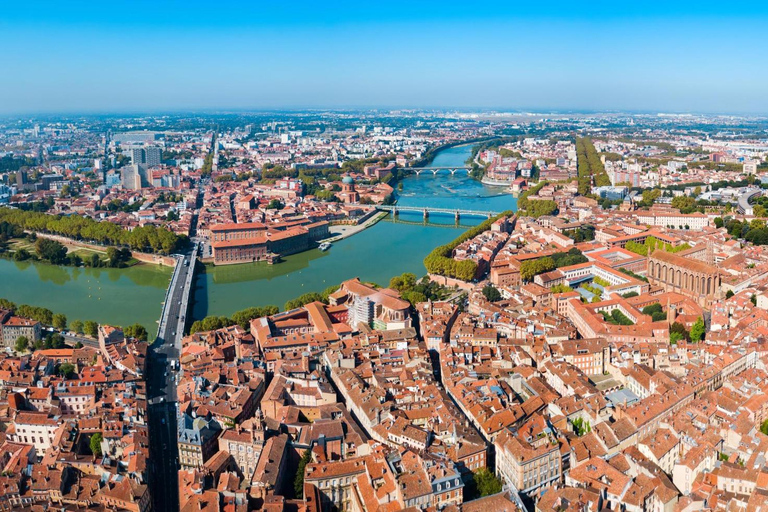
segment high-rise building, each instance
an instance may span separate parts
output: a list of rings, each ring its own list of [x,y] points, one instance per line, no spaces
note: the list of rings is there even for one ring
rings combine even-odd
[[[157,166],[161,164],[162,160],[162,148],[154,146],[144,148],[144,162],[148,167]]]
[[[28,179],[28,175],[26,170],[20,170],[16,172],[16,179],[17,185],[18,187],[22,187],[27,183]]]
[[[130,151],[131,163],[135,165],[140,165],[144,164],[148,167],[160,165],[162,161],[162,151],[161,147],[152,146],[144,148],[132,148]]]
[[[121,171],[121,179],[123,188],[130,190],[137,190],[141,188],[141,177],[140,172],[141,166],[137,165],[130,165],[122,168]]]
[[[129,153],[131,160],[131,164],[138,165],[144,163],[144,150],[141,148],[131,148]]]

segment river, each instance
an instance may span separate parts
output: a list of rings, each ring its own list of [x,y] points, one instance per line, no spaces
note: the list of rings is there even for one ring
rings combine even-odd
[[[432,215],[425,226],[421,213],[403,213],[397,222],[389,217],[362,232],[335,243],[327,252],[313,250],[285,257],[283,262],[275,265],[260,263],[208,268],[196,277],[193,317],[197,319],[210,315],[227,315],[250,306],[276,305],[282,309],[285,302],[307,292],[320,292],[347,279],[358,277],[362,280],[387,285],[391,277],[408,271],[422,277],[426,272],[422,259],[435,247],[449,242],[469,227],[482,222],[483,218],[465,217],[458,228],[452,215]],[[516,199],[504,193],[502,188],[483,185],[460,171],[453,175],[443,171],[436,176],[429,172],[403,179],[403,190],[399,194],[398,204],[405,206],[422,206],[490,211],[516,210]],[[462,166],[471,154],[471,146],[457,146],[440,151],[433,160],[431,166]]]
[[[307,292],[320,291],[353,277],[387,286],[391,277],[408,271],[422,277],[426,271],[422,260],[434,247],[449,242],[469,227],[481,222],[481,218],[465,217],[457,227],[452,215],[432,215],[428,224],[424,224],[421,213],[403,213],[397,221],[388,217],[370,228],[336,243],[326,252],[313,250],[286,257],[283,262],[275,265],[260,263],[207,268],[196,276],[193,315],[197,319],[210,315],[228,315],[247,307],[274,304],[282,309],[285,302]],[[16,302],[45,307],[56,313],[64,313],[69,320],[79,319],[124,326],[137,322],[154,332],[170,278],[170,269],[141,264],[127,269],[92,269],[54,266],[42,263],[16,262],[0,259],[0,297]],[[429,172],[404,179],[398,202],[402,205],[497,211],[516,209],[516,200],[497,187],[486,186],[460,172],[453,175],[443,172],[435,176]],[[440,151],[432,162],[432,166],[462,166],[470,155],[471,146],[459,146]]]
[[[153,334],[156,330],[166,290],[170,282],[171,268],[143,264],[124,269],[101,269],[66,267],[34,262],[16,262],[0,258],[0,296],[16,303],[45,307],[56,313],[64,313],[68,320],[92,320],[102,323],[123,326],[138,323],[144,326]]]

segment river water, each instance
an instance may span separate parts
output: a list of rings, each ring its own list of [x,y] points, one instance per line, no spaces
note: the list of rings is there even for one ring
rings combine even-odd
[[[457,227],[453,215],[432,215],[426,225],[421,214],[403,212],[397,221],[388,217],[367,230],[335,243],[327,252],[313,250],[287,257],[277,265],[259,263],[207,268],[196,276],[193,315],[197,319],[210,315],[227,315],[250,306],[276,305],[282,309],[285,302],[307,292],[322,290],[352,277],[387,285],[391,277],[408,271],[422,277],[425,273],[423,258],[436,246],[449,242],[469,227],[482,222],[482,218],[465,217]],[[66,315],[69,320],[90,320],[117,325],[128,325],[136,322],[155,330],[170,277],[170,269],[146,265],[123,269],[86,269],[54,266],[40,263],[20,263],[0,259],[0,297],[19,303],[41,306]],[[489,211],[516,210],[516,200],[498,188],[486,186],[460,172],[452,175],[443,171],[436,176],[429,172],[404,179],[398,203],[405,206],[422,206]],[[436,155],[432,166],[462,166],[470,155],[471,146],[460,146],[443,150]]]
[[[401,212],[397,222],[389,217],[362,232],[335,243],[327,252],[313,250],[285,257],[283,262],[275,265],[260,263],[208,268],[196,277],[194,318],[201,318],[207,315],[228,315],[238,310],[252,306],[276,305],[282,309],[285,302],[307,292],[320,292],[330,286],[355,277],[387,286],[391,277],[408,271],[422,277],[426,272],[422,259],[435,247],[451,241],[470,226],[478,224],[485,219],[474,217],[463,217],[458,227],[452,215],[431,215],[428,225],[424,224],[422,214]],[[422,206],[487,211],[516,210],[516,199],[499,188],[486,186],[458,171],[454,176],[444,171],[435,176],[429,172],[403,179],[403,191],[399,193],[398,204],[405,206]],[[431,166],[462,166],[471,154],[471,146],[458,146],[438,152]]]
[[[90,320],[115,325],[129,325],[137,322],[146,327],[148,331],[155,332],[166,290],[170,282],[171,268],[151,265],[139,265],[124,269],[97,269],[68,267],[32,262],[16,262],[0,258],[0,296],[17,303],[45,307],[56,313],[64,313],[68,320]]]

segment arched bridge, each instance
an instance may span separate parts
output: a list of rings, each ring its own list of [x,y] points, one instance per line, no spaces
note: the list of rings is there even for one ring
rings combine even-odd
[[[453,175],[460,171],[463,171],[470,175],[471,167],[465,166],[437,166],[435,167],[416,167],[406,168],[406,169],[414,172],[417,176],[424,172],[430,172],[434,175],[438,175],[438,172],[445,171],[449,172]]]
[[[454,209],[416,206],[382,205],[377,205],[375,209],[392,213],[395,217],[401,212],[415,212],[422,213],[426,220],[430,214],[441,214],[454,215],[457,221],[462,216],[472,216],[490,218],[498,214],[500,212],[488,211],[484,211],[461,209]]]

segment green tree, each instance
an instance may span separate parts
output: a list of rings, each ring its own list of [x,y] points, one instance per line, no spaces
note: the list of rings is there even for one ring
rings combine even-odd
[[[584,421],[581,417],[576,417],[572,422],[574,433],[579,437],[591,432],[591,426],[588,421]]]
[[[63,314],[58,313],[53,315],[52,320],[52,326],[57,329],[62,330],[66,329],[67,325],[67,317]]]
[[[299,462],[297,470],[294,481],[294,491],[296,499],[303,499],[304,495],[303,493],[305,470],[306,466],[311,460],[311,450],[305,450]]]
[[[76,374],[74,365],[70,363],[64,363],[59,366],[58,371],[59,375],[67,379],[72,378]]]
[[[268,209],[272,209],[281,210],[284,206],[282,202],[280,200],[276,199],[272,199],[268,204],[266,208]]]
[[[29,347],[29,339],[25,336],[19,336],[16,341],[14,348],[17,353],[22,353],[27,351]]]
[[[45,238],[40,238],[36,241],[35,246],[37,255],[42,259],[46,260],[53,264],[64,264],[67,260],[67,249],[59,242]]]
[[[703,339],[705,334],[705,325],[702,318],[700,316],[692,326],[690,332],[690,337],[692,342],[697,342]]]
[[[573,290],[570,286],[563,284],[560,284],[553,286],[550,288],[550,292],[553,293],[565,293],[573,291]]]
[[[5,309],[13,311],[15,311],[17,307],[17,305],[13,302],[3,298],[0,298],[0,309]]]
[[[760,426],[760,430],[763,434],[768,435],[768,419],[766,419],[766,420],[762,422]]]
[[[309,303],[313,302],[318,301],[322,302],[323,297],[318,293],[314,292],[310,292],[302,295],[298,298],[287,301],[284,306],[284,310],[287,311],[301,307]]]
[[[22,248],[23,249],[16,250],[13,254],[13,259],[16,261],[24,261],[30,258],[32,256],[31,255],[27,250]]]
[[[715,218],[714,219],[714,223],[716,228],[719,229],[723,227],[724,223],[723,219],[721,217],[717,217]]]
[[[416,275],[412,273],[404,273],[399,276],[396,276],[390,279],[389,288],[391,288],[401,292],[412,289],[416,284]]]
[[[761,205],[755,205],[753,208],[753,214],[757,217],[766,217],[767,211],[765,207]]]
[[[91,451],[93,455],[99,457],[102,453],[101,444],[103,440],[102,432],[97,432],[92,435],[89,442],[89,446]]]
[[[146,341],[148,337],[148,333],[145,327],[137,323],[128,326],[123,329],[125,336],[141,341]]]
[[[277,306],[267,306],[263,307],[253,307],[238,311],[232,315],[231,320],[245,329],[249,329],[251,320],[254,319],[276,314],[279,310]]]
[[[83,333],[84,326],[82,321],[78,320],[75,320],[70,323],[70,329],[75,332],[79,334]]]
[[[491,302],[495,302],[501,300],[502,296],[499,290],[495,287],[491,285],[487,285],[481,290],[486,299]]]
[[[733,291],[729,289],[726,293],[725,295],[726,299],[730,299],[731,298],[735,295]]]
[[[525,281],[531,281],[536,275],[550,271],[555,269],[556,267],[555,263],[552,257],[545,257],[534,260],[530,260],[522,262],[520,268],[520,276]]]
[[[479,494],[482,497],[493,495],[502,491],[502,483],[491,471],[486,468],[481,468],[473,474],[473,479]]]
[[[674,322],[670,327],[670,343],[676,343],[682,340],[689,340],[689,334],[687,330],[684,325],[678,322]]]
[[[98,336],[98,323],[89,320],[84,322],[83,331],[86,335],[94,338]]]

